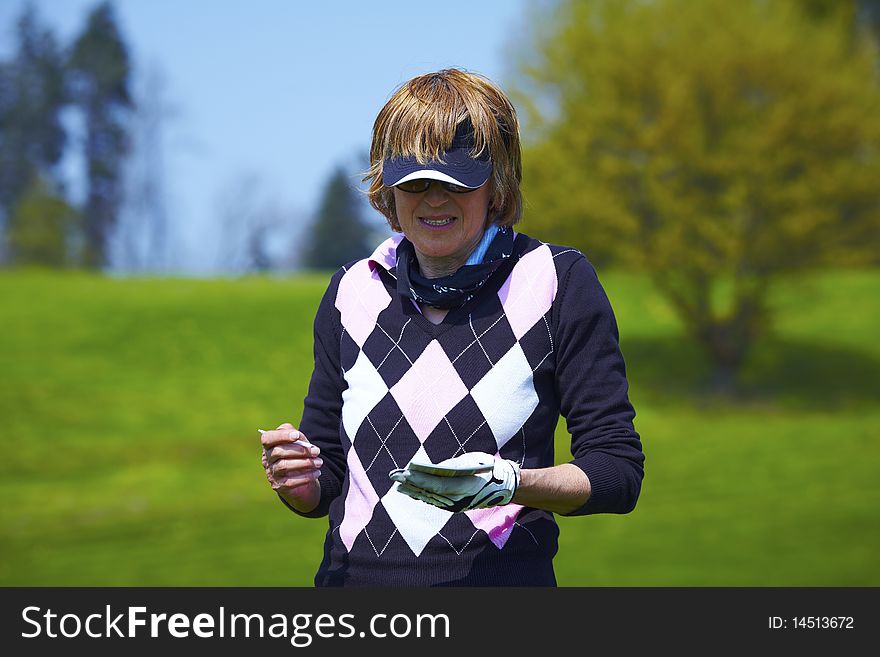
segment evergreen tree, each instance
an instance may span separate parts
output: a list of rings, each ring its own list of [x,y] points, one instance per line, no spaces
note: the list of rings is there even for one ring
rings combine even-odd
[[[66,137],[61,121],[61,113],[66,102],[64,82],[64,62],[54,36],[50,30],[42,26],[33,4],[27,4],[16,24],[17,47],[11,61],[0,63],[0,226],[7,227],[9,218],[25,192],[41,177],[57,185],[56,166],[64,152]]]
[[[122,199],[123,162],[129,146],[126,118],[133,105],[129,89],[131,71],[127,47],[118,28],[113,8],[109,2],[102,2],[91,11],[84,29],[74,43],[69,60],[73,96],[85,119],[86,135],[85,155],[87,166],[88,195],[84,209],[86,264],[91,267],[101,267],[107,264],[109,237],[116,223]]]
[[[338,167],[330,178],[324,191],[307,244],[303,259],[304,266],[316,269],[335,269],[350,261],[368,256],[371,251],[368,240],[369,230],[364,222],[362,213],[363,203],[351,185],[343,167]]]

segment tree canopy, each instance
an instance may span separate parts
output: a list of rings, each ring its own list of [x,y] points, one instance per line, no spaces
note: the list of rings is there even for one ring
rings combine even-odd
[[[564,0],[552,14],[535,17],[531,48],[520,58],[515,98],[525,110],[524,188],[527,206],[526,221],[542,238],[577,246],[598,263],[617,261],[647,272],[663,295],[672,303],[690,334],[704,346],[716,364],[721,379],[728,378],[743,364],[751,345],[769,329],[768,284],[779,274],[820,266],[877,263],[880,243],[880,98],[876,45],[867,31],[853,30],[852,12],[829,10],[819,17],[795,1],[658,0]]]

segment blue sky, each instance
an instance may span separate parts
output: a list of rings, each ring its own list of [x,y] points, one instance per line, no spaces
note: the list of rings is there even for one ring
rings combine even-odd
[[[253,176],[274,204],[304,215],[314,209],[326,178],[338,163],[352,163],[357,154],[366,152],[375,115],[397,86],[414,75],[454,65],[487,75],[504,86],[511,73],[504,54],[522,31],[527,0],[450,0],[437,4],[391,0],[382,2],[266,0],[115,0],[116,12],[139,74],[152,68],[162,73],[167,103],[175,110],[165,135],[166,185],[174,224],[185,249],[178,254],[177,269],[204,270],[211,266],[200,260],[200,242],[209,233],[222,195],[245,176]],[[95,0],[36,0],[40,15],[65,44],[80,30]],[[4,0],[0,5],[0,56],[8,56],[13,42],[12,27],[26,0]]]

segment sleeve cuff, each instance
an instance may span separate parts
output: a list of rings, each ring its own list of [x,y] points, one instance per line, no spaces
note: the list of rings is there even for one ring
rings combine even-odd
[[[614,462],[614,458],[600,452],[593,452],[570,462],[585,473],[590,482],[591,488],[590,497],[584,505],[564,515],[569,516],[574,516],[601,513],[625,513],[631,509],[623,509],[621,504],[623,496],[620,492],[624,486],[624,482],[618,469]]]

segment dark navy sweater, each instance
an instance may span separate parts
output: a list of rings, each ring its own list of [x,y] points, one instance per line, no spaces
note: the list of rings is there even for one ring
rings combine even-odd
[[[333,276],[314,319],[314,369],[299,428],[322,451],[321,503],[308,517],[330,516],[323,557],[315,579],[316,586],[499,586],[556,585],[552,562],[557,550],[558,528],[551,512],[515,504],[454,514],[400,494],[387,474],[416,457],[436,462],[470,451],[486,452],[516,461],[524,468],[542,468],[554,465],[554,433],[560,414],[567,420],[573,463],[588,475],[592,489],[590,500],[571,514],[626,513],[634,509],[643,477],[643,453],[637,432],[613,310],[591,264],[578,250],[549,245],[519,233],[512,255],[468,303],[450,311],[438,326],[425,319],[412,301],[396,292],[396,246],[401,237],[387,239],[370,258],[346,266]]]

